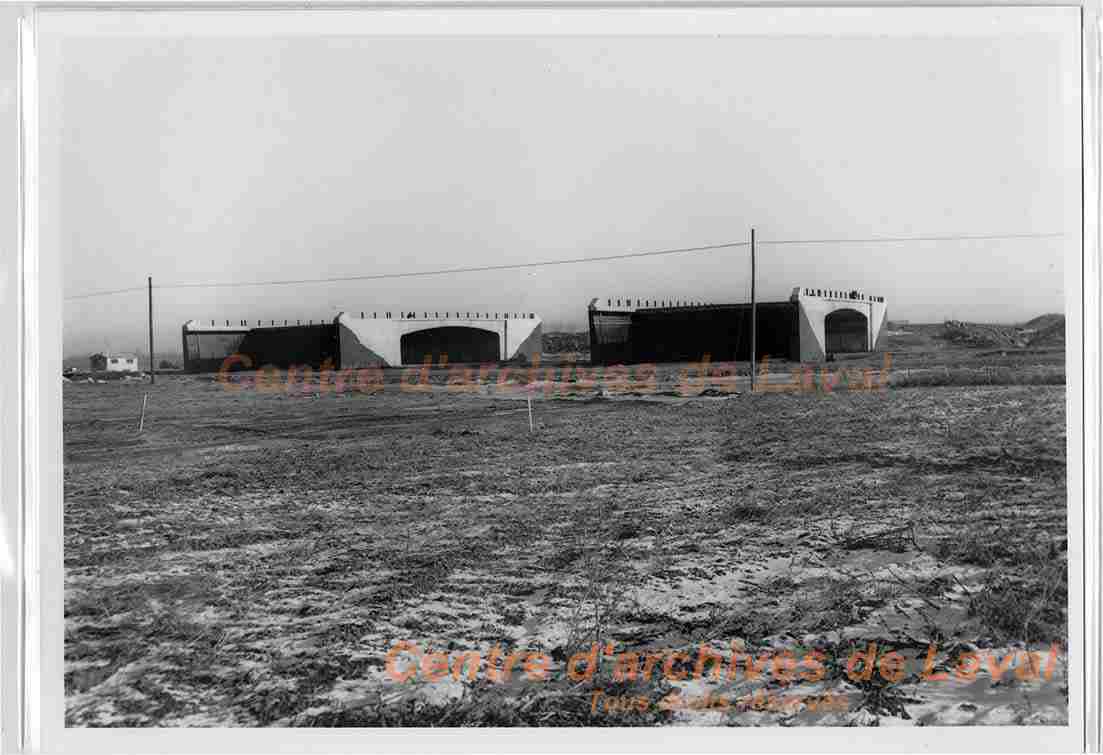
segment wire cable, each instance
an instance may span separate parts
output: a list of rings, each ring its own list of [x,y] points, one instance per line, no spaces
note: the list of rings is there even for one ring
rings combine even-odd
[[[498,271],[624,260],[629,259],[704,252],[750,246],[749,240],[697,246],[589,257],[584,257],[534,262],[462,267],[430,270],[300,279],[283,279],[260,281],[222,281],[155,284],[153,289],[228,288],[276,286],[383,280],[494,271]],[[858,238],[768,239],[755,240],[758,245],[839,244],[929,242],[1052,238],[1065,237],[1064,233],[1014,233],[1008,234],[903,236],[889,236]],[[63,297],[65,301],[85,299],[146,290],[145,285],[112,290],[87,293]]]
[[[301,284],[391,279],[517,269],[618,260],[635,258],[699,252],[743,246],[749,246],[749,242],[730,242],[728,243],[644,252],[637,252],[595,257],[587,257],[539,262],[517,263],[394,273],[388,273],[308,279],[277,280],[252,282],[198,283],[168,284],[160,287],[166,289],[212,287],[239,287]]]
[[[756,240],[757,245],[797,245],[806,244],[857,243],[899,243],[929,241],[933,242],[986,240],[1025,239],[1054,238],[1065,237],[1064,233],[1024,233],[1020,234],[953,235],[937,236],[896,236],[857,238],[794,239],[762,240]]]
[[[91,298],[146,290],[145,286],[132,287],[106,291],[101,291],[82,294],[64,297],[65,302],[66,301]]]
[[[464,267],[434,270],[304,279],[296,279],[238,282],[212,282],[153,284],[154,289],[253,287],[355,281],[378,280],[518,269],[596,262],[710,251],[727,248],[749,246],[749,241],[718,244],[601,256],[536,262]],[[65,297],[65,301],[147,290],[144,286],[89,293]]]

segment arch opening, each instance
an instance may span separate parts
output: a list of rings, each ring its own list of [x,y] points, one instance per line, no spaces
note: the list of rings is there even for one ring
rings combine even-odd
[[[867,315],[852,309],[841,309],[826,315],[825,320],[825,330],[826,352],[831,353],[857,353],[869,351],[869,328]]]
[[[434,364],[439,364],[445,360],[449,363],[482,363],[500,361],[500,348],[499,337],[497,333],[477,328],[457,326],[447,326],[416,331],[402,335],[400,344],[402,363],[407,365],[414,364],[422,364],[428,359]]]

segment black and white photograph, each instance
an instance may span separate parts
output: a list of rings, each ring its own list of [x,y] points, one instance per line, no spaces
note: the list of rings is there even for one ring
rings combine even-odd
[[[1075,412],[1083,238],[1081,26],[1077,9],[1004,9],[794,9],[775,24],[736,14],[690,27],[676,10],[638,34],[531,24],[515,32],[374,31],[370,23],[326,33],[179,30],[150,13],[87,34],[44,23],[37,37],[38,241],[60,264],[65,727],[1067,727],[1073,719],[1072,567],[1081,542]]]

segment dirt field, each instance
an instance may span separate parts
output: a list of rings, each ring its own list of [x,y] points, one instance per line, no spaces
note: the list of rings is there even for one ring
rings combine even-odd
[[[337,393],[313,384],[291,391],[229,390],[209,376],[164,376],[156,382],[65,385],[66,719],[73,726],[653,725],[658,724],[779,725],[1059,724],[1067,718],[1065,402],[1064,386],[989,384],[752,394],[739,382],[701,396],[625,395],[577,380],[556,399],[537,389],[530,434],[525,380],[478,392],[402,390],[397,370],[378,390]],[[401,683],[386,668],[387,654],[401,641],[445,653],[481,652],[476,674],[431,680],[432,663]],[[613,667],[630,652],[661,657],[648,678],[628,678]],[[545,680],[529,678],[509,655],[523,651],[546,655]],[[767,671],[730,673],[730,662],[748,657]],[[946,680],[920,678],[929,651]],[[894,649],[905,662],[896,678],[880,659]],[[150,396],[143,434],[136,433],[142,395]],[[703,648],[722,659],[695,673]],[[406,648],[393,669],[407,670],[415,653]],[[875,663],[851,661],[873,643]],[[512,662],[509,680],[490,678]]]

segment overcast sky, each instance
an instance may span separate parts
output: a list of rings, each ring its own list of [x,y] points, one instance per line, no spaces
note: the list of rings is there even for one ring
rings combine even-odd
[[[776,38],[453,38],[49,39],[41,41],[43,242],[61,247],[67,295],[155,283],[229,282],[371,274],[560,259],[745,240],[753,224],[762,240],[886,236],[1066,233],[1057,239],[764,246],[760,252],[758,289],[763,300],[786,298],[794,285],[860,289],[887,297],[890,317],[930,322],[948,318],[1009,322],[1063,309],[1064,263],[1079,254],[1079,148],[1078,49],[1053,36]],[[582,329],[590,297],[689,298],[724,302],[750,298],[746,248],[630,261],[383,281],[230,289],[191,288],[156,292],[158,351],[180,350],[180,326],[186,319],[323,319],[342,310],[533,310],[552,328]],[[106,348],[132,351],[145,344],[145,294],[130,294],[66,302],[64,343],[67,357]]]

